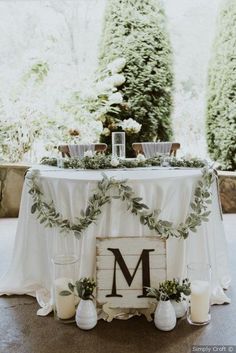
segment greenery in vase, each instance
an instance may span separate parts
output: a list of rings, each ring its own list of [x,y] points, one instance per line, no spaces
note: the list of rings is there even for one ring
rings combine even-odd
[[[60,292],[60,295],[64,296],[71,295],[71,293],[75,293],[78,297],[84,300],[92,300],[94,297],[93,292],[96,286],[96,281],[95,283],[94,279],[88,278],[84,277],[86,278],[81,278],[80,280],[75,282],[75,284],[69,283],[68,282],[68,286],[69,290],[65,290]]]
[[[127,134],[127,156],[133,156],[132,146],[132,142],[151,141],[158,139],[165,141],[170,140],[172,135],[172,128],[170,118],[172,107],[172,90],[173,84],[172,61],[172,55],[171,48],[166,28],[165,15],[162,7],[157,0],[110,0],[107,4],[100,54],[100,70],[103,71],[112,60],[121,57],[125,59],[125,64],[120,73],[125,76],[125,81],[120,85],[119,90],[123,97],[123,101],[121,102],[118,117],[121,120],[135,119],[138,123],[142,125],[140,132],[131,135]],[[101,141],[110,145],[111,141],[110,135],[101,135]],[[113,120],[116,115],[109,113],[106,117],[106,122],[111,126]]]
[[[183,279],[181,283],[180,280],[174,278],[173,280],[167,280],[159,284],[159,288],[158,289],[154,288],[147,288],[147,292],[148,296],[150,296],[155,297],[158,301],[160,300],[164,301],[171,300],[175,300],[176,302],[180,302],[181,300],[185,300],[185,296],[189,296],[191,293],[190,285],[191,285],[188,278]]]
[[[208,149],[211,157],[222,165],[220,169],[229,170],[236,170],[236,82],[236,73],[235,69],[236,65],[236,4],[235,0],[228,0],[223,3],[223,7],[219,19],[219,25],[213,49],[213,56],[210,63],[208,85],[208,98],[206,124],[207,122],[207,137]]]

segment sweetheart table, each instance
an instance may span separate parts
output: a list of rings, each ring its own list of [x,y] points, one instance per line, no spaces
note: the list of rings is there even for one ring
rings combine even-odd
[[[0,281],[0,294],[26,294],[39,297],[38,293],[43,290],[50,290],[51,284],[51,259],[58,253],[76,253],[79,257],[79,276],[95,276],[96,254],[96,237],[139,236],[150,236],[157,235],[154,231],[142,225],[137,217],[129,212],[121,201],[113,199],[111,203],[103,206],[103,210],[97,222],[90,225],[78,240],[71,234],[60,234],[57,228],[47,228],[37,220],[35,214],[31,214],[32,199],[29,193],[29,186],[26,179],[24,184],[19,217],[12,259],[8,270]],[[219,204],[216,181],[211,185],[212,197],[211,212],[208,222],[203,222],[196,233],[191,233],[187,239],[169,238],[166,243],[167,261],[167,278],[171,279],[186,276],[186,267],[189,262],[205,262],[210,263],[212,270],[212,279],[211,304],[220,304],[230,301],[223,290],[229,286],[230,280],[227,255],[227,248]],[[190,204],[197,183],[201,177],[201,169],[136,168],[125,170],[119,169],[103,170],[105,174],[118,180],[128,179],[128,183],[139,197],[143,197],[143,202],[152,210],[157,208],[161,210],[160,219],[171,221],[176,225],[185,220],[190,209]],[[48,201],[53,200],[56,208],[64,217],[74,221],[87,206],[88,200],[93,193],[98,181],[102,179],[101,170],[74,170],[45,166],[36,167],[40,170],[39,177],[40,187]]]

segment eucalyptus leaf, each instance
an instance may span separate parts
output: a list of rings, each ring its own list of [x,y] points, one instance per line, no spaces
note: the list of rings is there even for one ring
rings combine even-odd
[[[38,205],[39,204],[35,203],[31,206],[31,213],[34,214],[36,212]]]
[[[72,294],[70,291],[64,290],[60,292],[59,291],[59,295],[64,296],[68,296]]]

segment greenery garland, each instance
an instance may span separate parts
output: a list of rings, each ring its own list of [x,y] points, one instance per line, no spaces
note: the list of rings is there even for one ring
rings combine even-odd
[[[139,155],[136,159],[123,159],[115,160],[116,164],[111,155],[95,154],[94,156],[90,157],[87,156],[81,159],[75,158],[63,159],[63,167],[73,169],[105,169],[116,168],[114,169],[123,168],[150,167],[153,166],[162,166],[164,165],[173,167],[202,168],[207,166],[207,161],[202,160],[197,158],[186,159],[186,158],[177,159],[176,157],[168,157],[158,156],[146,159],[143,155]],[[43,157],[40,164],[46,165],[57,166],[57,158],[53,158]]]
[[[80,214],[75,223],[63,217],[56,209],[53,202],[47,203],[45,200],[38,184],[39,171],[31,171],[27,176],[29,187],[29,194],[32,196],[33,202],[31,209],[32,214],[36,213],[38,221],[48,227],[59,227],[61,232],[73,232],[76,238],[80,238],[82,233],[87,229],[89,225],[97,220],[102,211],[102,206],[108,203],[111,203],[112,199],[119,199],[124,202],[126,202],[127,208],[131,213],[138,216],[142,224],[147,226],[150,230],[154,230],[159,234],[161,238],[168,238],[171,236],[186,239],[191,231],[196,232],[198,227],[204,222],[208,221],[208,217],[210,213],[207,209],[211,201],[211,194],[209,189],[214,179],[214,174],[205,167],[202,171],[202,178],[198,182],[194,193],[193,200],[190,205],[192,210],[188,215],[185,223],[180,223],[177,227],[171,222],[157,218],[162,210],[157,209],[150,212],[148,206],[143,203],[141,197],[137,197],[131,187],[127,185],[128,180],[118,181],[113,178],[109,178],[103,173],[103,179],[97,183],[97,188],[94,193],[89,199],[88,205],[85,210],[81,210]],[[112,196],[109,194],[111,190],[116,190],[116,195]]]

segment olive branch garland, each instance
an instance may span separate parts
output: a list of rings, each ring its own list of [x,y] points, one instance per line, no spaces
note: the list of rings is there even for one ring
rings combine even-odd
[[[80,217],[76,218],[75,223],[69,220],[64,218],[62,214],[57,211],[52,200],[49,204],[45,200],[38,184],[39,171],[32,171],[27,174],[29,189],[29,193],[33,199],[33,203],[31,209],[31,213],[36,215],[40,223],[50,228],[55,227],[60,228],[60,232],[73,232],[76,238],[80,238],[82,234],[88,227],[91,223],[96,222],[99,216],[102,212],[102,206],[108,203],[111,203],[112,199],[119,199],[127,204],[127,210],[139,217],[141,224],[145,225],[151,230],[155,230],[161,238],[167,239],[171,236],[186,239],[191,231],[196,232],[198,227],[204,222],[208,221],[209,212],[208,207],[211,202],[211,193],[209,190],[214,178],[214,173],[206,168],[202,169],[202,178],[198,182],[194,194],[193,199],[190,205],[191,210],[184,222],[175,227],[172,222],[157,218],[162,210],[157,209],[150,212],[148,206],[142,202],[142,198],[137,196],[131,187],[127,184],[128,180],[118,181],[113,178],[109,178],[102,172],[103,179],[97,183],[97,187],[94,193],[89,199],[87,208],[80,211]],[[111,196],[110,191],[114,189],[117,191],[117,195]]]

